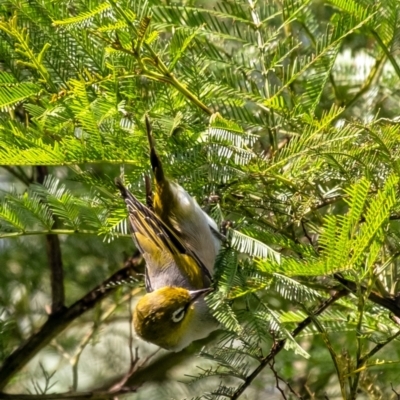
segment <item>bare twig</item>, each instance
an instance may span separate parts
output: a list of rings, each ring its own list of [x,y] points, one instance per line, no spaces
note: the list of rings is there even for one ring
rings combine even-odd
[[[121,380],[112,386],[109,390],[110,393],[116,393],[120,392],[124,390],[129,390],[133,388],[126,385],[127,381],[144,365],[161,350],[159,348],[144,359],[140,362],[138,355],[138,348],[135,348],[135,354],[134,358],[131,362],[131,365],[127,373],[123,376]],[[136,390],[141,386],[143,382],[137,384],[132,387]]]
[[[281,377],[279,375],[275,368],[275,361],[274,359],[269,363],[272,373],[273,371],[274,377],[275,375],[276,385],[277,389],[281,392],[284,399],[286,399],[286,396],[283,391],[279,386],[279,381],[282,381],[288,388],[291,393],[297,398],[301,400],[304,398],[297,393],[295,391],[290,384]]]
[[[312,245],[313,247],[313,243],[312,239],[308,233],[307,229],[306,228],[304,220],[302,218],[301,223],[302,229],[305,236],[309,242],[311,246]]]
[[[335,368],[342,396],[343,399],[347,399],[346,392],[346,382],[344,374],[344,369],[340,359],[337,354],[334,350],[332,344],[326,331],[320,321],[313,315],[311,317],[314,324],[318,331],[319,331],[327,349],[328,350]]]
[[[383,70],[384,64],[385,66],[386,56],[383,56],[376,60],[375,64],[372,68],[367,78],[360,89],[345,105],[347,110],[355,103],[365,94],[370,90],[372,85],[376,84]]]
[[[259,366],[249,375],[248,375],[243,384],[239,386],[233,394],[230,400],[235,400],[239,398],[243,393],[250,385],[253,381],[259,374],[275,357],[284,347],[287,339],[283,339],[278,341],[275,341],[268,355],[261,359]],[[323,302],[313,314],[313,317],[308,317],[301,322],[291,333],[292,337],[295,337],[303,331],[306,327],[312,323],[314,317],[319,315],[337,301],[348,294],[348,290],[341,290],[332,295],[330,298]]]
[[[48,319],[43,325],[37,333],[33,335],[24,343],[5,359],[0,369],[0,391],[4,388],[13,376],[25,365],[45,346],[56,336],[60,333],[73,321],[87,311],[91,309],[100,301],[115,290],[115,287],[111,287],[110,283],[127,279],[131,276],[131,267],[130,265],[118,271],[79,300],[70,306],[50,315]],[[4,394],[0,394],[0,398],[5,398]]]
[[[279,382],[279,381],[284,379],[280,378],[277,372],[274,367],[275,363],[275,362],[274,358],[270,363],[270,368],[274,375],[276,384],[276,387],[281,394],[284,400],[287,400],[287,398],[283,389],[280,387]]]
[[[391,382],[391,387],[392,391],[396,394],[397,398],[397,400],[400,400],[400,395],[394,388],[392,383]]]
[[[98,329],[99,324],[98,321],[93,321],[93,327],[86,334],[81,341],[74,355],[71,359],[72,373],[73,377],[72,386],[72,391],[77,391],[78,385],[78,367],[81,355],[88,344]],[[102,324],[111,316],[119,305],[121,303],[126,300],[125,295],[118,303],[114,303],[105,311],[100,320]]]
[[[77,391],[78,385],[78,379],[79,375],[78,372],[78,368],[80,357],[83,351],[89,343],[95,332],[96,328],[96,324],[93,324],[93,325],[92,329],[88,330],[82,341],[81,341],[75,354],[70,360],[72,368],[72,389],[73,391]]]
[[[383,342],[379,343],[375,346],[367,353],[363,356],[362,356],[357,364],[357,366],[356,370],[358,370],[364,367],[368,360],[371,358],[384,347],[400,336],[400,330],[388,338]]]
[[[129,339],[128,344],[130,355],[130,367],[126,374],[108,390],[113,393],[129,388],[126,384],[129,378],[130,378],[145,364],[154,356],[161,350],[159,348],[140,362],[138,352],[137,346],[134,353],[133,350],[133,324],[132,301],[132,290],[129,294],[129,300],[128,304],[129,310]],[[136,390],[142,385],[140,383],[134,386]]]

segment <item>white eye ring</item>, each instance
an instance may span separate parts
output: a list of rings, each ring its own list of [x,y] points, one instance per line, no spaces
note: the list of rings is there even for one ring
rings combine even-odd
[[[172,321],[176,323],[180,322],[184,317],[185,315],[185,307],[182,307],[178,309],[172,314]]]

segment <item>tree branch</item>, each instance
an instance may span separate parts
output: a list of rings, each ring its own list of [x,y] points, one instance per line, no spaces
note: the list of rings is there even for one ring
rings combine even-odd
[[[370,90],[372,85],[376,83],[383,70],[385,64],[386,56],[382,56],[381,58],[377,59],[374,66],[371,70],[367,78],[360,89],[345,105],[347,110],[348,109],[355,104],[360,98]]]
[[[64,275],[60,242],[57,235],[46,234],[46,249],[48,261],[50,269],[51,293],[52,298],[51,313],[56,313],[64,307],[65,296],[64,289]],[[48,174],[48,170],[47,166],[36,166],[36,174],[37,172],[36,180],[38,183],[43,184],[45,179]],[[55,216],[53,216],[54,222],[52,227],[57,228],[57,220]]]
[[[273,359],[270,363],[270,368],[273,374],[274,374],[276,385],[277,390],[279,390],[285,400],[287,400],[284,390],[280,387],[279,383],[280,381],[284,383],[288,388],[291,393],[297,398],[301,400],[304,398],[297,393],[295,391],[290,384],[281,377],[279,375],[275,368],[275,360]]]
[[[124,280],[132,276],[132,266],[129,264],[114,274],[92,290],[82,298],[67,308],[62,309],[55,313],[51,314],[37,333],[33,335],[24,343],[6,358],[0,369],[0,390],[3,390],[14,375],[25,365],[45,346],[56,336],[60,333],[73,321],[84,313],[92,308],[109,294],[116,290],[116,288],[108,286],[112,282]],[[139,257],[132,261],[133,264],[139,264]],[[4,398],[5,394],[0,393],[0,398]],[[99,397],[81,397],[84,398],[101,398]]]
[[[274,343],[271,349],[269,354],[265,357],[261,359],[260,365],[248,376],[242,385],[238,387],[231,397],[231,400],[235,400],[239,398],[243,393],[250,385],[253,381],[259,374],[275,357],[284,347],[286,340],[285,338]],[[333,294],[330,298],[323,302],[313,314],[302,321],[291,333],[292,337],[295,337],[303,331],[306,327],[312,323],[314,317],[319,315],[338,300],[348,294],[348,290],[344,289]]]
[[[368,295],[368,299],[373,302],[391,311],[395,316],[400,317],[400,307],[397,300],[394,298],[385,298],[381,296],[377,293],[371,291]],[[347,290],[355,294],[357,290],[357,286],[355,282],[348,280],[344,278],[339,274],[334,274],[335,279],[339,281]],[[361,286],[361,290],[364,294],[367,290],[365,287]]]
[[[149,44],[144,41],[137,47],[131,50],[126,48],[119,43],[119,39],[117,41],[111,44],[111,46],[132,56],[136,59],[141,70],[140,74],[154,80],[167,83],[171,85],[190,101],[194,104],[209,116],[213,115],[213,110],[208,107],[178,79],[175,76]],[[125,20],[128,26],[135,32],[136,28],[122,7],[115,0],[110,0],[110,2],[114,8]],[[142,60],[146,58],[141,57],[141,46],[144,47],[151,59],[151,63],[146,63]],[[109,43],[109,40],[97,34],[99,38]],[[147,64],[152,65],[156,71],[148,69]],[[91,33],[96,34],[96,31]]]
[[[26,185],[28,186],[31,182],[27,175],[26,174],[25,175],[23,171],[17,172],[13,167],[5,165],[0,166],[3,168],[16,178]]]
[[[58,235],[46,235],[46,250],[50,269],[51,291],[52,299],[51,310],[51,314],[56,313],[64,307],[65,296],[64,289],[64,275],[60,243]]]

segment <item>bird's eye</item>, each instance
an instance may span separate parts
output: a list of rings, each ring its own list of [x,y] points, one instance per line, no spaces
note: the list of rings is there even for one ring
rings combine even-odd
[[[186,310],[185,307],[182,307],[178,309],[172,314],[172,321],[176,323],[180,322],[183,318],[185,314]]]

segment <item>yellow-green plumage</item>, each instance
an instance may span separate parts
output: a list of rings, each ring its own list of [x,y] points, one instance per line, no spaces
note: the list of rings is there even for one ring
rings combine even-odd
[[[164,287],[147,294],[138,301],[134,312],[133,321],[136,333],[144,340],[152,343],[169,350],[178,351],[185,347],[193,341],[206,337],[213,331],[219,328],[219,324],[211,314],[204,299],[205,295],[210,292],[210,289],[203,289],[195,291],[188,291],[187,289],[176,287]]]
[[[145,340],[158,345],[166,349],[174,348],[187,330],[188,325],[192,319],[193,315],[193,305],[190,305],[191,299],[188,291],[182,288],[173,288],[167,287],[148,294],[140,299],[135,309],[133,321],[136,333]],[[186,314],[182,320],[178,322],[173,322],[173,313],[181,307],[187,307]],[[174,333],[168,336],[167,332]]]
[[[142,204],[117,180],[116,183],[119,188],[128,208],[129,214],[130,225],[136,245],[146,261],[146,287],[147,291],[152,291],[165,286],[174,286],[183,287],[191,290],[204,288],[209,286],[211,282],[211,277],[207,269],[190,249],[187,249],[173,231],[164,224],[161,219],[148,208]]]
[[[147,206],[141,204],[117,179],[116,183],[128,208],[130,225],[134,240],[146,263],[146,289],[148,293],[140,299],[135,308],[133,322],[137,334],[145,340],[167,349],[177,351],[185,347],[191,342],[208,336],[213,330],[218,329],[219,325],[210,312],[204,299],[205,294],[210,291],[211,280],[215,259],[220,247],[220,241],[213,236],[213,231],[218,230],[215,222],[203,212],[197,203],[180,185],[165,178],[161,163],[155,151],[149,121],[146,116],[146,122],[150,148],[150,157],[155,179],[155,193],[152,197],[150,182],[146,180],[146,192]]]
[[[154,146],[154,140],[152,135],[150,123],[146,116],[146,124],[148,139],[150,147],[150,159],[155,179],[155,192],[153,202],[154,211],[167,226],[176,234],[186,247],[193,252],[212,275],[214,266],[215,260],[220,248],[220,239],[216,237],[213,233],[219,231],[216,223],[206,214],[201,209],[195,200],[178,184],[167,179],[164,173],[161,161],[158,156]]]

